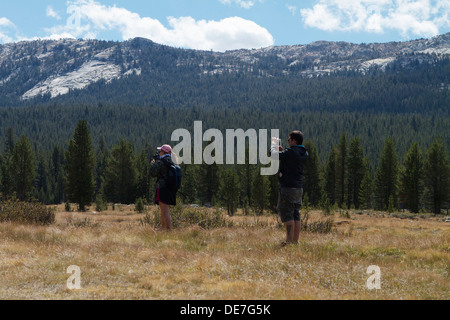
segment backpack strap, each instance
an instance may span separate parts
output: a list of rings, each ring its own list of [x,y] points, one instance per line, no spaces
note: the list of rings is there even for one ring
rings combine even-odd
[[[158,159],[164,164],[168,171],[169,169],[170,171],[170,166],[171,166],[173,162],[171,158],[172,157],[165,157],[161,159]],[[160,179],[160,175],[158,175],[156,182],[158,183]],[[165,160],[166,159],[168,160]]]

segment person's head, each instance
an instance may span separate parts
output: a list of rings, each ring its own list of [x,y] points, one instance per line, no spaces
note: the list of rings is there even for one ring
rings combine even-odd
[[[288,141],[290,146],[301,145],[303,144],[303,134],[301,131],[295,130],[296,131],[291,131],[289,134],[289,139]]]
[[[172,154],[172,149],[170,145],[165,144],[165,145],[162,146],[157,148],[158,151],[160,156],[163,156],[165,154]]]

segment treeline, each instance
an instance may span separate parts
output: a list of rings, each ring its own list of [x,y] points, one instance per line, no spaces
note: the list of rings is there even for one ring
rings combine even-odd
[[[94,202],[98,211],[104,208],[105,203],[134,203],[139,199],[153,204],[155,180],[149,175],[150,162],[155,152],[155,147],[148,144],[137,153],[133,142],[122,139],[110,149],[106,145],[101,135],[95,149],[87,121],[80,119],[66,148],[55,146],[49,154],[35,153],[27,136],[23,134],[16,143],[12,128],[7,130],[4,143],[5,148],[0,160],[1,176],[0,185],[3,198],[15,196],[24,201],[35,199],[47,204],[57,204],[68,201],[78,204],[81,211]],[[369,162],[364,153],[360,138],[356,136],[350,139],[346,134],[342,134],[337,144],[332,147],[325,162],[320,160],[317,146],[310,140],[304,142],[310,156],[305,170],[304,193],[304,205],[327,209],[336,206],[342,208],[371,209],[394,211],[400,209],[409,209],[412,213],[424,210],[440,213],[441,209],[448,208],[450,189],[450,165],[445,143],[437,138],[425,150],[421,150],[418,143],[411,144],[403,159],[399,159],[394,140],[387,137],[377,159],[378,164],[374,171],[370,170]],[[188,204],[196,203],[227,207],[229,215],[242,207],[247,214],[252,211],[259,214],[267,210],[275,210],[278,196],[279,184],[276,176],[260,176],[260,165],[246,165],[183,165],[183,183],[179,193],[179,200]]]
[[[183,127],[193,133],[194,121],[202,120],[204,130],[215,128],[223,132],[227,129],[280,129],[280,137],[286,137],[289,131],[295,129],[302,130],[306,138],[315,141],[321,162],[327,161],[329,148],[334,145],[341,134],[346,133],[349,137],[360,136],[364,154],[368,158],[372,172],[378,163],[379,150],[383,147],[384,140],[390,136],[394,138],[399,156],[403,157],[412,143],[417,142],[423,148],[432,144],[434,136],[444,140],[446,149],[450,151],[450,119],[447,114],[390,114],[363,112],[320,112],[302,111],[296,112],[288,111],[266,112],[260,109],[238,109],[220,108],[212,110],[205,110],[197,107],[169,109],[155,106],[147,107],[128,105],[112,105],[99,102],[94,105],[80,105],[68,106],[53,104],[47,106],[15,108],[0,108],[0,134],[5,137],[7,129],[11,127],[17,137],[24,135],[28,137],[37,156],[49,158],[57,145],[59,149],[64,149],[70,139],[78,120],[85,119],[88,123],[95,147],[99,147],[100,137],[104,137],[105,146],[110,149],[122,139],[132,142],[137,150],[142,150],[148,144],[161,144],[170,142],[172,131]],[[0,138],[0,150],[5,150],[5,139]]]

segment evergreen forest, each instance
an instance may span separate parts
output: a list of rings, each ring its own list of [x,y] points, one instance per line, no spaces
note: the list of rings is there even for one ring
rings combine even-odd
[[[164,47],[156,47],[167,52],[159,55],[140,56],[142,71],[141,75],[134,74],[111,82],[99,81],[82,90],[72,90],[69,94],[52,98],[48,94],[25,102],[18,99],[18,94],[30,89],[26,81],[6,84],[0,87],[0,191],[4,198],[15,196],[22,200],[37,200],[46,204],[57,204],[69,201],[78,203],[81,210],[95,202],[100,209],[102,203],[134,203],[139,199],[152,203],[155,181],[149,175],[149,165],[158,145],[178,143],[170,140],[173,130],[181,128],[193,132],[194,121],[202,121],[203,131],[214,128],[224,132],[228,129],[279,129],[284,147],[290,130],[302,130],[310,156],[305,174],[305,203],[312,206],[388,210],[408,209],[413,212],[424,210],[438,213],[449,206],[450,95],[449,90],[450,58],[439,58],[432,64],[410,62],[408,68],[401,67],[401,59],[384,70],[372,70],[366,74],[350,71],[310,78],[297,76],[294,69],[290,75],[281,74],[265,77],[248,70],[211,75],[198,74],[196,57],[192,55],[190,65],[176,67],[179,51]],[[276,176],[260,176],[258,165],[202,165],[183,165],[183,184],[179,194],[180,201],[187,204],[208,204],[226,207],[231,215],[239,208],[259,213],[274,209],[277,201],[278,183]],[[276,61],[260,59],[259,70],[276,70]],[[83,176],[84,195],[73,181]],[[34,75],[23,73],[24,80]],[[84,153],[77,152],[82,143]]]
[[[130,204],[140,200],[152,205],[156,179],[150,176],[150,162],[155,153],[157,145],[169,142],[161,132],[166,124],[169,128],[170,119],[162,123],[148,121],[148,135],[134,140],[129,139],[132,128],[128,126],[115,127],[116,138],[108,136],[113,145],[109,147],[106,141],[107,130],[93,134],[87,121],[81,118],[65,143],[50,145],[46,148],[22,133],[17,137],[12,127],[8,127],[4,135],[0,171],[0,185],[3,198],[16,197],[23,201],[38,201],[47,204],[58,204],[64,202],[73,202],[78,204],[81,211],[94,202],[99,212],[108,203],[119,203]],[[377,142],[372,158],[368,158],[368,149],[359,135],[343,133],[337,138],[327,137],[332,143],[331,147],[320,151],[318,144],[308,135],[304,144],[309,153],[304,180],[304,202],[306,206],[319,207],[328,210],[334,205],[340,208],[373,209],[392,211],[407,209],[412,212],[429,211],[437,214],[448,207],[450,188],[450,166],[447,146],[442,138],[436,137],[428,142],[412,140],[408,143],[398,139],[406,139],[401,130]],[[241,165],[192,165],[182,164],[183,182],[178,196],[181,203],[220,206],[227,208],[228,214],[233,215],[238,208],[243,208],[244,212],[260,214],[266,211],[275,211],[279,187],[277,176],[261,176],[260,171],[261,165],[250,164],[247,157],[246,163]],[[84,116],[89,115],[90,109],[85,108]],[[320,153],[325,153],[325,159],[321,159]],[[391,116],[384,120],[390,124]],[[337,118],[335,123],[341,123],[341,118]],[[375,135],[383,136],[379,131]],[[294,122],[289,122],[294,129]]]

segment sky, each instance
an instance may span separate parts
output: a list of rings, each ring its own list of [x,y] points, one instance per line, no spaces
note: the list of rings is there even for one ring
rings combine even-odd
[[[144,37],[158,43],[180,48],[220,51],[259,48],[271,46],[307,44],[319,40],[359,43],[402,41],[431,37],[450,32],[450,0],[156,0],[0,0],[0,44],[29,40],[71,38],[121,41],[136,37]]]

